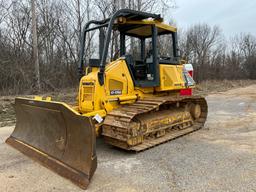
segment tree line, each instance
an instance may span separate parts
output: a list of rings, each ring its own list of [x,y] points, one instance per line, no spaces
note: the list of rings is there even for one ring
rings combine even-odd
[[[216,79],[224,80],[225,79],[231,80],[244,79],[256,79],[256,37],[249,33],[245,34],[245,33],[238,34],[233,37],[230,37],[230,39],[226,39],[221,30],[219,26],[210,26],[206,24],[197,24],[192,26],[187,30],[181,34],[180,42],[180,46],[181,54],[188,62],[193,64],[195,68],[195,77],[197,81],[209,80]]]
[[[120,8],[128,8],[136,10],[160,13],[164,16],[168,16],[168,12],[175,8],[175,0],[97,0],[93,1],[89,0],[41,0],[36,2],[38,52],[40,67],[40,82],[42,90],[55,90],[59,88],[78,86],[78,77],[77,72],[79,56],[79,45],[82,29],[86,22],[93,19],[104,19],[108,17]],[[222,34],[221,29],[217,26],[210,26],[206,24],[198,24],[192,26],[186,30],[178,29],[180,56],[195,66],[195,76],[197,81],[202,81],[208,79],[256,79],[256,37],[250,34],[239,34],[228,40]],[[0,0],[0,90],[0,94],[5,95],[9,94],[32,93],[36,90],[36,83],[35,68],[33,55],[32,21],[31,4],[31,0]],[[91,34],[87,38],[86,42],[88,49],[87,51],[90,56],[96,51],[96,45]],[[115,38],[112,43],[115,44]]]

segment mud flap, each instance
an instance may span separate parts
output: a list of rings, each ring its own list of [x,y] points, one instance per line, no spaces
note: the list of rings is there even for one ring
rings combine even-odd
[[[89,117],[82,116],[70,107],[64,103],[58,102],[41,101],[19,98],[15,98],[16,126],[12,134],[5,142],[35,160],[76,184],[85,190],[97,167],[97,162],[95,141],[96,139],[94,125]]]

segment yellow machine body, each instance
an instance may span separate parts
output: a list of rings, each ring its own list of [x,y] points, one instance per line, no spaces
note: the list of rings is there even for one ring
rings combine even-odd
[[[169,65],[159,63],[159,69],[160,85],[156,87],[136,87],[131,76],[131,73],[128,68],[124,58],[122,57],[114,61],[113,61],[106,65],[104,80],[105,84],[101,86],[98,80],[99,67],[94,67],[90,68],[91,71],[81,78],[79,86],[78,106],[78,110],[82,115],[89,116],[94,116],[97,114],[104,117],[112,110],[123,104],[133,103],[138,98],[143,98],[149,96],[172,94],[179,94],[179,90],[185,89],[187,88],[183,74],[183,67],[182,63]],[[155,25],[159,32],[167,31],[172,32],[176,32],[177,28],[166,24],[158,20],[130,20],[120,16],[115,23],[120,26],[129,24],[132,25],[140,25],[141,27],[134,29],[128,32],[135,35],[146,36],[150,35],[150,26]],[[121,94],[110,94],[114,91],[117,91]],[[87,67],[86,71],[88,71]]]
[[[107,112],[109,112],[120,105],[134,102],[137,98],[141,98],[159,95],[174,94],[179,94],[179,90],[186,89],[185,81],[183,77],[183,65],[170,65],[160,64],[160,86],[156,87],[148,87],[144,88],[140,87],[135,87],[128,68],[126,63],[124,59],[121,58],[117,60],[110,63],[106,66],[105,77],[105,82],[104,86],[101,86],[98,81],[98,76],[99,68],[93,68],[92,71],[80,79],[79,92],[78,108],[79,112],[86,116],[95,116],[97,113],[103,117],[107,115]],[[111,91],[120,90],[120,95],[111,95]]]

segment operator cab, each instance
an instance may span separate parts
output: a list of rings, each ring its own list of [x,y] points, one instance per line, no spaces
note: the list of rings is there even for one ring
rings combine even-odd
[[[140,87],[156,87],[160,85],[159,68],[159,64],[175,65],[180,64],[177,46],[177,37],[176,28],[162,22],[162,18],[158,15],[134,11],[132,10],[120,10],[120,12],[105,20],[101,21],[94,21],[88,24],[84,30],[81,48],[80,67],[80,71],[83,71],[84,63],[84,58],[85,34],[91,31],[94,35],[97,30],[99,35],[98,51],[98,55],[96,59],[87,58],[89,62],[87,66],[92,67],[99,67],[100,71],[98,76],[101,83],[104,84],[104,72],[106,64],[119,58],[125,59],[128,68],[132,77],[135,86]],[[96,27],[89,28],[90,24],[96,25]]]
[[[119,16],[117,24],[114,27],[114,29],[119,31],[120,41],[120,56],[124,58],[132,75],[133,80],[136,86],[142,87],[153,86],[157,86],[159,83],[159,64],[179,64],[179,58],[177,52],[177,41],[176,28],[164,24],[159,21],[157,21],[150,19],[138,20],[130,20]]]

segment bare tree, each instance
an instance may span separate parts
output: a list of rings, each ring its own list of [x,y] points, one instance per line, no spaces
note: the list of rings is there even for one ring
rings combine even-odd
[[[213,49],[217,47],[215,46],[220,43],[221,39],[220,30],[218,26],[210,27],[209,25],[205,24],[199,24],[192,26],[186,33],[185,40],[183,40],[183,42],[185,41],[183,52],[183,53],[188,60],[195,64],[197,75],[196,73],[197,80],[201,81],[201,80],[205,79],[207,75],[206,70],[206,65],[209,64],[209,60],[210,54],[214,53]]]
[[[39,91],[41,90],[40,77],[39,59],[38,53],[38,49],[37,34],[36,13],[36,5],[35,0],[31,0],[32,17],[32,23],[33,39],[33,55],[34,59],[35,71],[36,83],[37,91]]]
[[[105,19],[121,8],[126,8],[154,13],[161,13],[162,16],[167,18],[167,22],[173,23],[170,19],[170,13],[171,9],[175,9],[176,5],[174,0],[106,0],[42,0],[38,1],[34,0],[0,0],[0,82],[0,94],[31,93],[38,84],[37,79],[40,81],[41,90],[53,90],[57,88],[77,86],[77,65],[82,29],[86,22],[93,19],[99,20]],[[179,29],[179,46],[182,56],[195,66],[195,78],[200,81],[207,79],[231,79],[256,78],[256,37],[250,34],[244,34],[238,35],[226,42],[219,27],[214,26],[212,27],[206,24],[199,24],[190,27],[188,30]],[[86,59],[90,58],[95,55],[98,44],[95,33],[90,33],[86,39]],[[113,59],[119,56],[118,51],[119,44],[117,31],[112,37],[109,54],[109,58]],[[136,54],[137,42],[132,39],[128,39],[127,50]],[[34,16],[32,21],[32,16],[34,12],[31,7],[33,1],[37,7],[37,18],[36,23],[37,29],[33,28],[35,21]],[[37,56],[40,63],[40,71],[34,61]],[[166,49],[171,46],[168,40],[164,42]],[[37,41],[33,37],[33,32],[37,32]],[[35,56],[34,46],[38,48],[38,52]],[[35,75],[35,71],[39,71],[39,78]],[[38,41],[37,47],[33,44]]]
[[[236,37],[236,41],[238,44],[239,49],[241,50],[243,62],[242,65],[244,69],[246,72],[248,78],[256,79],[256,38],[250,34],[242,34],[238,37]]]

